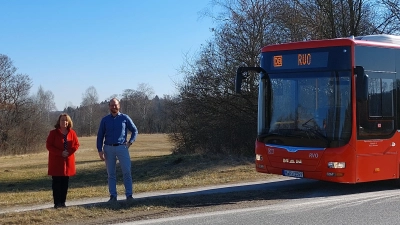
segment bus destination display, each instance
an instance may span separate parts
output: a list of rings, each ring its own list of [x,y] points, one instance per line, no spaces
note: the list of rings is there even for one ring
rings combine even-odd
[[[328,52],[313,52],[309,53],[303,53],[283,55],[274,55],[272,59],[273,60],[272,65],[272,69],[276,70],[277,69],[289,69],[312,68],[318,68],[327,67],[328,63]]]

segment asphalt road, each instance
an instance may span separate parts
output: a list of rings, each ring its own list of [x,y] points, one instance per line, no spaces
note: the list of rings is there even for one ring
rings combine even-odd
[[[321,197],[305,199],[296,199],[288,202],[272,205],[230,210],[180,216],[175,217],[141,221],[126,223],[124,224],[178,225],[176,224],[197,225],[222,224],[226,225],[245,224],[301,224],[314,225],[361,224],[365,225],[388,224],[399,224],[400,215],[398,212],[400,205],[400,191],[396,190],[371,192],[341,196]]]
[[[248,224],[305,224],[309,225],[318,224],[330,225],[337,224],[400,224],[400,214],[397,212],[400,207],[400,198],[399,181],[385,181],[357,184],[341,184],[301,179],[303,180],[299,180],[284,180],[261,184],[245,185],[239,187],[218,189],[218,191],[228,190],[247,189],[246,191],[265,191],[265,189],[273,190],[277,193],[275,197],[256,201],[251,201],[251,204],[240,204],[233,209],[226,205],[216,210],[206,210],[203,212],[198,210],[192,213],[186,213],[182,215],[164,216],[161,218],[121,223],[118,224],[128,224],[175,225],[179,224],[192,225],[200,225],[219,224],[223,225]],[[277,199],[281,201],[270,202]]]

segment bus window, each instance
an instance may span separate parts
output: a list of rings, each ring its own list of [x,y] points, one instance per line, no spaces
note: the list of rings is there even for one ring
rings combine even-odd
[[[347,144],[351,136],[350,73],[349,71],[306,71],[308,72],[290,73],[270,74],[271,78],[272,95],[270,105],[271,108],[270,119],[266,118],[268,124],[264,125],[269,128],[268,133],[276,135],[270,140],[275,141],[277,136],[282,136],[280,138],[282,145],[310,146],[310,138],[314,147],[339,147]],[[263,140],[268,143],[268,138]],[[320,142],[314,140],[318,138]]]
[[[370,73],[369,76],[370,76],[368,86],[368,100],[357,104],[358,105],[357,112],[358,110],[359,130],[358,135],[359,139],[378,138],[389,138],[394,131],[394,96],[394,78],[390,78],[390,75],[386,74],[386,77],[384,74]]]

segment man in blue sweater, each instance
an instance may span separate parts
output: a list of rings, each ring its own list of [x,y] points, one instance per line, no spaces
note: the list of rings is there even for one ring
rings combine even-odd
[[[118,99],[112,98],[109,103],[110,114],[102,118],[97,135],[97,147],[100,159],[105,161],[108,175],[108,184],[110,196],[109,202],[117,202],[117,191],[116,186],[117,182],[116,173],[116,162],[119,161],[123,175],[123,181],[125,189],[126,200],[132,200],[133,190],[132,186],[131,163],[129,148],[136,139],[138,132],[137,128],[129,116],[120,112],[120,104]],[[127,138],[129,130],[131,133],[129,140]]]

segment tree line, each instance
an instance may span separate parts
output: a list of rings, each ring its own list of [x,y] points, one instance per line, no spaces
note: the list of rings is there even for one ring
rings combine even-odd
[[[170,96],[166,95],[162,98],[155,96],[152,88],[146,84],[140,84],[136,90],[132,89],[125,89],[121,95],[116,94],[100,102],[96,89],[92,86],[88,88],[82,96],[82,101],[79,107],[71,106],[67,106],[61,111],[56,111],[53,92],[45,90],[40,86],[35,94],[30,95],[30,91],[32,87],[32,82],[28,75],[17,73],[17,70],[12,61],[7,55],[0,54],[0,155],[5,155],[24,154],[45,151],[45,141],[50,130],[54,128],[58,118],[61,113],[68,113],[72,118],[74,125],[74,129],[80,137],[87,136],[96,136],[101,118],[109,113],[108,102],[111,98],[116,97],[120,99],[121,107],[121,112],[128,114],[136,124],[140,133],[171,133],[170,122],[168,115],[168,103],[173,100]]]
[[[260,50],[263,46],[288,42],[335,38],[376,34],[400,34],[400,15],[399,0],[212,0],[209,6],[201,11],[201,16],[211,18],[216,26],[211,28],[212,37],[199,47],[199,51],[192,55],[186,55],[179,72],[183,76],[183,80],[175,85],[179,93],[174,96],[154,96],[152,88],[143,83],[136,89],[126,89],[121,95],[111,96],[120,98],[122,107],[121,111],[130,115],[141,133],[168,133],[174,145],[174,152],[181,153],[224,154],[252,154],[256,135],[257,113],[258,74],[251,74],[242,87],[242,93],[238,95],[234,93],[234,78],[237,68],[241,66],[259,66]],[[28,75],[19,74],[8,56],[0,54],[0,154],[21,154],[43,150],[45,138],[54,124],[59,112],[54,112],[55,107],[53,94],[40,88],[34,96],[30,96],[31,81]],[[72,116],[75,128],[80,136],[96,136],[99,120],[108,113],[107,101],[100,102],[95,88],[90,86],[83,95],[82,104],[78,107],[67,107],[63,110]]]
[[[99,103],[97,91],[93,86],[89,87],[83,95],[82,102],[79,107],[67,107],[63,110],[70,115],[74,122],[74,128],[80,136],[96,136],[101,118],[110,113],[109,112],[108,101],[114,97],[119,98],[121,106],[120,112],[127,114],[131,117],[138,129],[139,133],[167,133],[171,132],[168,125],[169,121],[167,117],[168,111],[168,104],[171,98],[167,95],[162,98],[155,96],[152,88],[146,84],[139,84],[138,89],[125,89],[121,95],[115,95],[108,97],[110,98]]]

